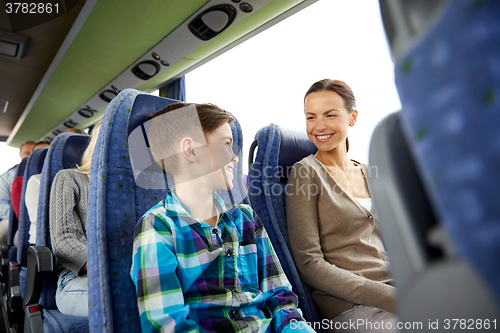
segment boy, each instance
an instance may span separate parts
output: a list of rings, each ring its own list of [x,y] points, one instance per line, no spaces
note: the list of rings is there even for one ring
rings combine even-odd
[[[301,313],[297,308],[297,299],[282,269],[261,221],[248,205],[233,205],[227,208],[214,189],[231,190],[234,165],[239,161],[232,149],[232,133],[229,125],[234,119],[225,111],[211,104],[175,103],[156,113],[152,118],[148,133],[148,139],[153,157],[173,178],[175,189],[168,191],[165,199],[145,213],[136,226],[131,276],[136,286],[141,323],[143,332],[286,332],[315,332],[306,325],[289,325],[297,321],[303,321]],[[304,328],[292,330],[298,326]]]

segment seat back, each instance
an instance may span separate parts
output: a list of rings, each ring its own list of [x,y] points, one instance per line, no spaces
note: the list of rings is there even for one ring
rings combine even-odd
[[[61,133],[52,141],[47,153],[42,170],[41,176],[36,231],[36,245],[45,246],[52,250],[50,235],[49,204],[51,186],[56,173],[62,169],[75,168],[77,164],[80,164],[83,153],[87,146],[90,140],[90,136],[73,133]],[[56,271],[52,274],[44,274],[44,280],[43,280],[39,303],[45,309],[56,309],[55,298],[55,293],[57,281]]]
[[[373,191],[373,199],[376,205],[379,222],[385,247],[390,251],[391,271],[396,288],[403,291],[416,275],[420,274],[433,261],[443,258],[446,248],[431,243],[430,235],[438,229],[438,223],[432,207],[415,166],[414,158],[410,152],[408,144],[401,127],[401,113],[394,113],[378,124],[372,138],[370,150],[370,163],[372,168],[376,173],[368,179]]]
[[[129,274],[131,264],[134,229],[137,221],[144,212],[165,197],[166,188],[148,189],[136,185],[130,158],[128,139],[130,133],[148,119],[146,117],[176,101],[153,96],[128,88],[117,95],[107,107],[93,155],[90,178],[89,199],[90,203],[87,222],[88,238],[89,323],[92,332],[141,332],[135,288]]]
[[[73,133],[61,133],[52,141],[47,154],[42,171],[40,186],[40,191],[37,222],[37,233],[36,244],[47,247],[52,250],[50,237],[49,208],[50,192],[53,180],[57,172],[63,169],[75,168],[81,161],[83,153],[87,147],[90,140],[90,136]]]
[[[294,164],[304,158],[318,150],[305,133],[278,127],[275,123],[263,128],[256,134],[253,149],[257,148],[257,154],[254,161],[249,168],[249,191],[253,208],[262,221],[265,227],[285,273],[292,286],[293,290],[299,299],[299,305],[307,321],[318,322],[320,321],[316,307],[312,298],[310,288],[303,282],[292,258],[287,229],[286,208],[286,186],[289,173]],[[250,151],[250,160],[255,152]]]
[[[11,202],[11,206],[9,218],[9,225],[8,230],[7,243],[10,247],[14,245],[14,237],[15,233],[18,229],[18,219],[15,214]],[[18,167],[17,172],[15,178],[23,176],[28,160],[28,156],[21,161],[21,162]],[[17,259],[16,260],[17,254],[14,258],[8,259],[11,261],[16,261]]]
[[[153,160],[149,151],[145,125],[148,116],[177,101],[154,96],[130,89],[123,91],[111,102],[106,110],[94,153],[91,168],[97,172],[91,171],[89,195],[88,232],[89,325],[92,332],[140,332],[141,328],[138,313],[135,287],[130,277],[134,230],[137,220],[149,209],[165,197],[167,187],[172,187],[171,179],[166,182],[164,172]],[[236,122],[232,126],[234,140],[241,148],[242,138],[240,125]],[[241,165],[238,171],[241,175]]]
[[[395,113],[384,119],[375,129],[370,149],[370,160],[372,175],[368,180],[371,186],[373,199],[378,212],[381,235],[389,255],[394,282],[398,292],[398,313],[402,322],[426,320],[432,322],[438,321],[442,322],[448,318],[472,318],[494,320],[500,313],[488,287],[474,269],[456,254],[452,245],[442,227],[440,221],[436,219],[432,205],[428,198],[427,192],[423,185],[407,140],[403,132],[400,113]],[[373,170],[378,171],[373,178]]]
[[[426,28],[416,44],[411,44],[396,60],[395,77],[403,108],[403,122],[412,150],[416,157],[417,166],[440,221],[451,237],[458,253],[478,269],[488,281],[500,301],[500,261],[497,256],[500,251],[500,223],[498,217],[500,213],[497,196],[500,180],[500,147],[497,143],[499,136],[500,106],[498,95],[500,87],[499,73],[500,31],[498,25],[500,14],[500,1],[449,1],[433,24]]]
[[[32,175],[40,174],[42,171],[43,164],[47,154],[48,148],[44,147],[36,150],[29,156],[26,167],[24,171],[21,195],[19,215],[18,234],[18,240],[17,261],[22,267],[26,267],[27,263],[27,252],[29,245],[29,229],[31,224],[25,202],[26,187],[29,179]]]

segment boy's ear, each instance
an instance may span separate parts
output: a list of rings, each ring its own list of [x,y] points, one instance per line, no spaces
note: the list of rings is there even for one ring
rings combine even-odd
[[[198,159],[196,155],[195,154],[193,146],[194,146],[194,142],[191,138],[187,137],[181,140],[181,147],[182,151],[181,152],[181,156],[190,162],[196,162]]]

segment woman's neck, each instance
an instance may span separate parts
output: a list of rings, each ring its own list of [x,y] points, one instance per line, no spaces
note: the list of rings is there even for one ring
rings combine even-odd
[[[324,165],[328,167],[337,167],[342,170],[345,171],[349,170],[353,164],[350,160],[347,155],[346,149],[344,149],[337,147],[329,151],[323,151],[319,150],[314,156]]]

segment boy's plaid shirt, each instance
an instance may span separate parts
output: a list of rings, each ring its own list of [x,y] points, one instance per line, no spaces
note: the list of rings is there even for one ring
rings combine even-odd
[[[143,332],[284,332],[298,327],[289,323],[293,319],[300,321],[304,320],[297,306],[297,299],[283,271],[266,232],[260,220],[248,205],[238,205],[226,210],[222,199],[214,193],[214,199],[221,213],[216,228],[196,219],[178,199],[173,190],[168,192],[166,198],[144,214],[136,226],[131,275],[137,291],[139,312]],[[313,331],[308,329],[293,329],[293,332]],[[300,327],[307,327],[304,322]]]

